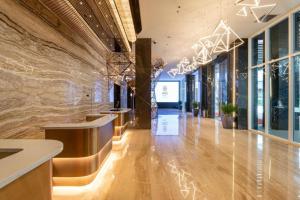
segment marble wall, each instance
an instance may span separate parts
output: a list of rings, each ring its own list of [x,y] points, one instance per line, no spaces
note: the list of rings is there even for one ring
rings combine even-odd
[[[100,109],[111,107],[108,94],[108,82],[103,74],[106,70],[105,56],[99,54],[95,51],[79,37],[75,34],[66,34],[66,32],[71,33],[72,31],[68,30],[64,33],[50,26],[47,22],[37,15],[27,9],[16,0],[1,0],[0,9],[0,138],[44,138],[43,132],[40,128],[42,125],[54,122],[67,122],[80,120],[84,119],[86,114],[90,112],[95,112]]]

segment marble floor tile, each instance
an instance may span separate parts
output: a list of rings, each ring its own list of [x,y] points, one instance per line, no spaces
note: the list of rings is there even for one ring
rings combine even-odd
[[[188,200],[205,199],[210,200],[233,199],[239,200],[244,199],[269,199],[273,200],[294,199],[300,199],[300,149],[263,136],[252,133],[248,131],[230,130],[224,130],[218,120],[194,118],[190,115],[181,114],[168,118],[163,118],[164,124],[153,120],[152,130],[128,130],[124,139],[124,147],[122,151],[113,151],[93,183],[84,187],[54,187],[54,200],[103,200]],[[174,126],[177,130],[178,134],[174,134]]]

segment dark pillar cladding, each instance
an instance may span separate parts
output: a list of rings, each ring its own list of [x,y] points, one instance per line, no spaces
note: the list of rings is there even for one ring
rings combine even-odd
[[[121,87],[119,85],[115,84],[114,85],[114,108],[120,108],[121,106]]]
[[[205,112],[206,113],[206,117],[211,118],[215,117],[214,116],[214,91],[213,86],[214,86],[213,82],[214,78],[214,68],[212,64],[208,64],[208,65],[202,67],[201,73],[202,75],[201,80],[202,78],[202,84],[201,89],[202,87],[201,106],[201,112]]]
[[[248,77],[248,45],[246,42],[245,44],[236,49],[236,57],[235,55],[236,63],[236,93],[233,95],[236,95],[236,104],[238,108],[238,129],[248,129]],[[247,41],[246,39],[243,41]]]
[[[141,129],[151,129],[151,67],[151,42],[152,44],[151,38],[141,38],[136,40],[136,46],[136,99],[136,128]]]
[[[195,98],[194,99],[195,89],[195,76],[190,74],[186,75],[186,111],[188,112],[192,112],[193,106],[193,102]]]

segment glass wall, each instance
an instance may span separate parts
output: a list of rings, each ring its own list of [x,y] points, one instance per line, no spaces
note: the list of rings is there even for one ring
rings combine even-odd
[[[277,59],[288,55],[289,49],[289,44],[288,23],[289,23],[288,19],[285,19],[270,29],[270,58],[273,59]]]
[[[294,79],[294,108],[293,112],[294,116],[294,125],[293,140],[296,142],[300,143],[300,55],[298,55],[293,58]],[[300,12],[298,12],[294,14],[294,52],[299,52],[300,50]]]
[[[265,117],[264,112],[265,114],[264,108],[265,90],[264,71],[264,67],[258,67],[260,68],[256,68],[252,69],[252,88],[253,106],[252,110],[253,116],[253,121],[252,128],[256,130],[264,131],[265,125]]]
[[[266,130],[266,133],[295,142],[300,143],[300,6],[297,12],[292,12],[286,15],[285,19],[278,22],[271,26],[264,29],[264,32],[251,38],[251,43],[252,49],[249,49],[252,61],[250,81],[251,97],[252,98],[251,105],[252,112],[248,114],[250,115],[252,123],[250,128],[262,131]],[[293,28],[289,29],[289,24],[292,24]]]
[[[215,64],[214,67],[214,103],[215,117],[220,117],[221,115],[221,110],[220,108],[222,104],[224,104],[228,103],[228,94],[227,96],[228,88],[228,74],[227,61],[226,59],[222,61]]]
[[[294,59],[294,65],[293,63],[294,69],[294,135],[293,137],[294,141],[299,142],[300,142],[300,56],[296,56]]]
[[[281,138],[288,139],[289,133],[289,65],[290,67],[289,60],[289,19],[288,17],[280,22],[265,30],[268,30],[252,38],[252,47],[251,51],[252,57],[251,83],[252,89],[252,129],[263,131],[267,129],[267,133]],[[265,41],[267,37],[270,41]],[[264,45],[268,42],[269,46]],[[268,127],[265,126],[267,122]]]
[[[289,97],[288,89],[289,85],[289,78],[288,74],[289,70],[289,63],[288,59],[287,59],[272,63],[270,66],[270,134],[283,138],[288,139],[288,121],[289,117],[288,113]]]
[[[252,64],[253,66],[257,65],[262,64],[265,62],[265,33],[263,33],[253,38],[252,43],[253,48],[252,51]]]
[[[300,51],[300,12],[297,12],[294,17],[295,22],[294,25],[295,23],[294,30],[295,30],[294,35],[295,33],[294,49],[296,51]]]

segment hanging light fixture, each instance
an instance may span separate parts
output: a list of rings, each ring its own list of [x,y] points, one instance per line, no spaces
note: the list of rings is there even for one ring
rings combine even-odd
[[[211,53],[212,53],[211,49],[212,49],[214,45],[213,42],[212,42],[206,38],[207,39],[200,39],[199,42],[194,45],[193,45],[192,49],[194,49],[196,56],[197,57],[193,57],[193,59],[194,63],[203,64],[210,63],[208,62],[212,61]]]
[[[261,0],[236,0],[235,3],[237,5],[249,7],[252,6],[258,6],[260,4]]]
[[[167,72],[170,77],[175,78],[178,73],[178,69],[177,68],[173,68],[171,69]]]
[[[212,36],[217,38],[216,39],[215,44],[213,49],[213,53],[218,53],[227,52],[234,49],[243,44],[244,44],[244,42],[236,32],[222,20],[221,20],[219,24],[213,33]],[[233,42],[233,43],[230,42],[234,41]]]
[[[250,14],[247,13],[250,13],[255,19],[257,23],[263,23],[268,15],[274,10],[277,5],[276,3],[268,4],[262,4],[260,0],[237,0],[234,5],[241,6],[241,8],[236,14],[237,16],[246,17]]]
[[[195,65],[193,63],[191,64],[188,58],[184,57],[176,66],[176,68],[173,68],[171,69],[167,72],[170,77],[175,78],[177,74],[178,75],[183,75],[192,71],[195,69]]]

